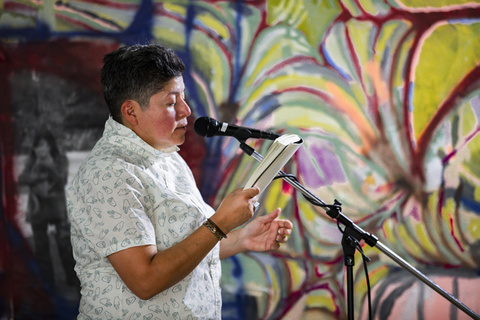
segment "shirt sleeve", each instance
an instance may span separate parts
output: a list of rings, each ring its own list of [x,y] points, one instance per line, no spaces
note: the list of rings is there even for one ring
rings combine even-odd
[[[128,248],[145,245],[155,245],[155,234],[153,225],[144,208],[144,200],[143,187],[138,179],[134,177],[132,172],[123,168],[116,170],[112,169],[102,170],[95,170],[89,174],[89,178],[75,180],[73,188],[74,194],[72,201],[74,209],[71,215],[72,222],[81,233],[86,244],[103,257]]]

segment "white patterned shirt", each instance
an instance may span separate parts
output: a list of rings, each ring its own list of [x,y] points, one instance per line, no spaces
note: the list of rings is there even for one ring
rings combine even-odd
[[[71,224],[71,238],[76,264],[75,268],[82,287],[78,319],[221,319],[221,308],[219,244],[207,255],[194,271],[178,283],[148,300],[141,300],[130,291],[118,275],[107,258],[111,254],[134,246],[156,245],[158,252],[171,247],[186,238],[214,213],[213,209],[204,202],[189,168],[175,147],[159,151],[150,146],[128,128],[110,118],[106,122],[104,133],[80,168],[68,190],[67,199],[68,211]]]

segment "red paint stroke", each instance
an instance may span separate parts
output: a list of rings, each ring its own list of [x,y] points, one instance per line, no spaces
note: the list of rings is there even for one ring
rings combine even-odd
[[[461,243],[458,238],[455,234],[454,220],[450,215],[449,219],[451,232],[451,235],[456,243],[458,247],[461,251],[461,252],[465,252],[465,250],[461,244]]]
[[[435,132],[442,122],[447,116],[456,106],[456,102],[466,96],[473,88],[477,88],[480,83],[480,66],[477,66],[458,83],[447,98],[442,102],[434,116],[420,136],[417,144],[418,148],[417,156],[419,160],[423,163],[427,148]]]

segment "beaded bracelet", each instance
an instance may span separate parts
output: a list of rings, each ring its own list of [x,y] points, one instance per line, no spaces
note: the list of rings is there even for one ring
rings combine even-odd
[[[224,238],[226,239],[227,237],[225,233],[210,219],[208,219],[202,224],[205,226],[214,234],[219,241],[223,239]]]

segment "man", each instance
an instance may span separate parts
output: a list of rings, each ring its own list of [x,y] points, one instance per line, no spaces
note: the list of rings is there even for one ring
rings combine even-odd
[[[101,72],[102,88],[111,116],[106,122],[104,134],[80,168],[68,191],[68,209],[71,222],[71,236],[76,262],[76,271],[82,286],[78,319],[221,319],[220,260],[247,250],[264,251],[278,248],[280,243],[285,242],[292,229],[291,221],[278,219],[280,209],[255,219],[242,228],[236,229],[252,218],[259,188],[239,189],[226,196],[216,211],[203,201],[189,168],[177,152],[179,146],[184,142],[188,116],[192,113],[185,100],[185,88],[183,80],[184,64],[172,50],[160,45],[136,45],[122,47],[104,57],[104,66]]]

